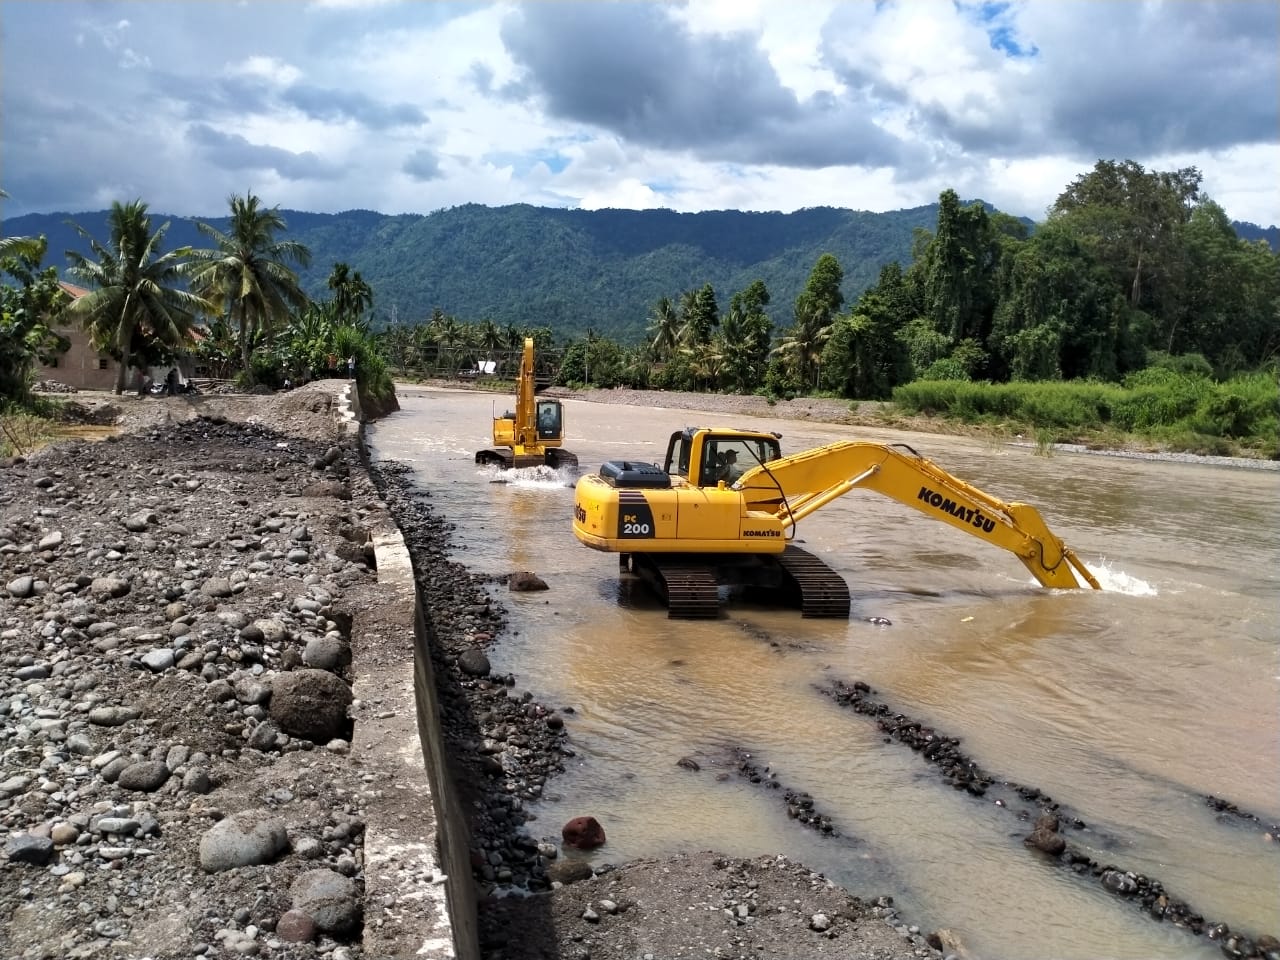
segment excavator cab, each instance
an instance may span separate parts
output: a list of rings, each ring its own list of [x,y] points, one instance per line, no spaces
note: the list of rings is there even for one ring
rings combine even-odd
[[[774,433],[714,431],[689,428],[672,434],[669,440],[664,469],[667,474],[680,477],[697,487],[714,487],[722,482],[730,486],[749,469],[781,458],[780,434]]]
[[[537,433],[539,441],[563,441],[563,409],[559,400],[539,399],[537,403],[537,413],[536,417]]]

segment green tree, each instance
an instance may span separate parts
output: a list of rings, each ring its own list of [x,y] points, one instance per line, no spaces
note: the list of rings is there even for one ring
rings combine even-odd
[[[679,340],[681,326],[679,314],[669,297],[663,296],[656,303],[650,315],[648,331],[650,355],[655,362],[661,363],[669,359]]]
[[[1203,354],[1221,376],[1260,366],[1280,351],[1280,257],[1264,242],[1249,243],[1238,238],[1221,206],[1208,200],[1194,210],[1184,232],[1188,269],[1181,314],[1170,321],[1169,354]]]
[[[797,304],[795,322],[783,334],[771,352],[789,364],[795,372],[796,380],[802,390],[812,390],[818,386],[822,351],[831,332],[832,318],[819,300],[806,299],[802,296]]]
[[[308,300],[290,263],[306,268],[310,262],[310,253],[304,245],[296,241],[277,239],[277,234],[288,227],[278,208],[263,209],[260,199],[252,194],[229,197],[231,223],[225,233],[206,223],[197,223],[197,228],[215,243],[214,249],[192,251],[191,287],[225,312],[238,331],[242,370],[252,378],[250,352],[256,331],[267,333],[288,320],[293,311],[304,309]]]
[[[681,325],[680,343],[686,347],[694,347],[706,345],[710,342],[713,330],[719,323],[719,310],[714,290],[711,284],[707,284],[695,291],[689,291],[681,296]]]
[[[1089,246],[1065,226],[1051,220],[1001,266],[1000,299],[991,336],[997,376],[1025,380],[1095,377],[1112,380],[1125,370],[1142,363],[1140,344],[1135,348],[1130,333],[1132,312],[1104,266],[1099,265]]]
[[[772,322],[765,310],[770,300],[770,294],[763,280],[757,279],[731,299],[730,308],[722,322],[718,337],[718,352],[721,357],[721,383],[732,391],[740,393],[753,393],[763,385],[772,343]]]
[[[0,271],[16,282],[0,284],[0,400],[27,404],[30,400],[30,391],[36,363],[51,363],[69,345],[53,328],[52,323],[70,299],[58,284],[56,268],[40,268],[46,248],[45,238],[6,238],[0,242]]]
[[[829,253],[823,253],[817,260],[804,289],[795,301],[793,324],[782,335],[772,353],[791,366],[802,389],[812,389],[818,387],[822,350],[831,332],[832,320],[844,301],[841,285],[843,281],[843,271],[836,257]]]
[[[898,334],[900,320],[901,270],[895,262],[883,268],[877,285],[860,296],[848,315],[836,317],[822,355],[822,381],[843,397],[858,399],[881,399],[889,397],[893,387],[910,379],[912,367],[906,344]]]
[[[14,236],[0,238],[0,258],[15,257],[21,257],[29,261],[33,260],[37,266],[47,251],[47,242],[42,237],[20,237]],[[7,199],[10,195],[0,188],[0,199]]]
[[[146,204],[139,199],[125,205],[114,201],[108,217],[108,241],[101,244],[79,225],[71,224],[88,241],[97,259],[93,260],[76,251],[68,251],[69,273],[90,288],[90,293],[68,305],[67,316],[83,322],[96,348],[110,351],[120,363],[114,392],[122,394],[133,353],[159,347],[161,356],[186,346],[195,317],[212,311],[213,307],[206,299],[180,286],[190,247],[161,253],[168,221],[153,232]]]
[[[966,338],[984,340],[989,332],[993,305],[992,287],[998,248],[995,235],[985,209],[979,202],[962,208],[955,192],[949,189],[940,194],[936,231],[922,254],[924,312],[937,331],[947,336],[952,344]]]
[[[501,349],[506,341],[504,332],[492,319],[485,319],[478,326],[478,345],[486,351],[493,353]]]
[[[1058,197],[1049,214],[1049,222],[1057,222],[1078,235],[1093,251],[1099,263],[1109,270],[1127,297],[1130,307],[1148,313],[1153,320],[1151,345],[1169,351],[1176,333],[1181,297],[1188,278],[1184,256],[1183,229],[1201,198],[1201,172],[1193,166],[1174,171],[1147,171],[1137,162],[1099,160],[1091,171],[1076,178]]]
[[[361,326],[364,314],[373,306],[373,290],[363,279],[359,271],[352,272],[346,263],[339,262],[334,265],[326,284],[333,293],[332,297],[337,322],[352,326]]]

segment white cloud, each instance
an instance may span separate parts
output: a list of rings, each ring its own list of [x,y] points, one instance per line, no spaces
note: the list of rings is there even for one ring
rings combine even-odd
[[[162,0],[130,6],[127,21],[88,0],[7,5],[0,51],[8,74],[30,82],[0,86],[6,213],[100,207],[104,198],[143,196],[155,210],[210,216],[255,168],[254,187],[271,205],[325,211],[364,207],[392,212],[425,211],[467,202],[767,210],[829,205],[881,210],[931,203],[946,187],[1038,219],[1066,185],[1100,159],[1133,159],[1155,170],[1198,165],[1207,191],[1236,219],[1280,223],[1280,193],[1272,186],[1280,161],[1280,72],[1274,52],[1280,7],[1270,2],[1023,0],[994,4],[899,0],[873,4],[823,0],[699,0],[687,4],[385,3],[375,0],[247,0],[239,5]]]
[[[302,71],[292,65],[270,56],[257,55],[249,57],[239,62],[228,64],[224,71],[226,75],[248,77],[267,81],[275,86],[284,87],[296,82],[302,78]]]

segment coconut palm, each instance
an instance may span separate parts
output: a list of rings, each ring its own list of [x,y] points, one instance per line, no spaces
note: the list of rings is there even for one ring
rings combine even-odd
[[[669,297],[663,296],[656,303],[650,316],[650,324],[648,330],[651,337],[650,344],[650,352],[655,362],[661,363],[669,357],[677,345],[681,324],[680,316]]]
[[[38,237],[15,237],[0,237],[0,259],[8,257],[19,257],[39,262],[45,254],[46,244]],[[7,199],[9,196],[6,191],[0,188],[0,199]]]
[[[819,365],[823,347],[830,336],[832,328],[830,312],[824,304],[802,295],[796,304],[795,323],[781,338],[777,347],[770,354],[784,356],[792,363],[801,383],[806,385],[811,384],[816,388],[820,369]]]
[[[214,309],[206,299],[179,287],[184,267],[191,252],[186,246],[166,253],[160,253],[169,223],[165,222],[153,234],[146,204],[139,199],[125,205],[114,201],[108,217],[109,240],[103,245],[79,225],[71,224],[89,242],[96,261],[77,251],[68,251],[69,273],[90,288],[90,292],[67,307],[67,315],[83,322],[96,349],[109,350],[119,358],[119,368],[115,390],[118,395],[124,391],[130,359],[137,347],[152,342],[174,350],[185,345],[195,317]]]
[[[327,282],[329,289],[333,291],[334,307],[338,323],[367,329],[367,322],[363,322],[365,312],[371,307],[373,300],[373,290],[363,279],[359,271],[352,273],[346,263],[338,262],[334,266]]]
[[[248,194],[243,197],[232,195],[229,199],[232,220],[226,233],[206,223],[197,223],[197,229],[214,241],[215,249],[192,251],[191,287],[219,306],[237,327],[242,367],[247,376],[252,376],[250,360],[251,346],[256,332],[269,333],[272,328],[287,321],[293,311],[303,309],[309,302],[289,261],[304,268],[310,264],[310,251],[301,242],[277,239],[275,234],[287,228],[278,208],[263,209],[259,197]]]

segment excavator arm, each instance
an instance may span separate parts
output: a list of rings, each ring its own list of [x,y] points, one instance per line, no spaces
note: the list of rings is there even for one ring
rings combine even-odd
[[[1075,572],[1093,589],[1100,589],[1099,583],[1071,550],[1049,531],[1038,511],[1029,504],[1004,502],[955,477],[906,446],[850,441],[840,441],[760,465],[748,471],[732,487],[742,493],[746,511],[774,514],[786,531],[805,517],[855,488],[871,489],[1016,555],[1042,585],[1055,588],[1079,588]]]
[[[539,441],[536,420],[534,351],[534,342],[532,338],[525,338],[517,385],[515,423],[516,447],[531,449],[538,447]]]

